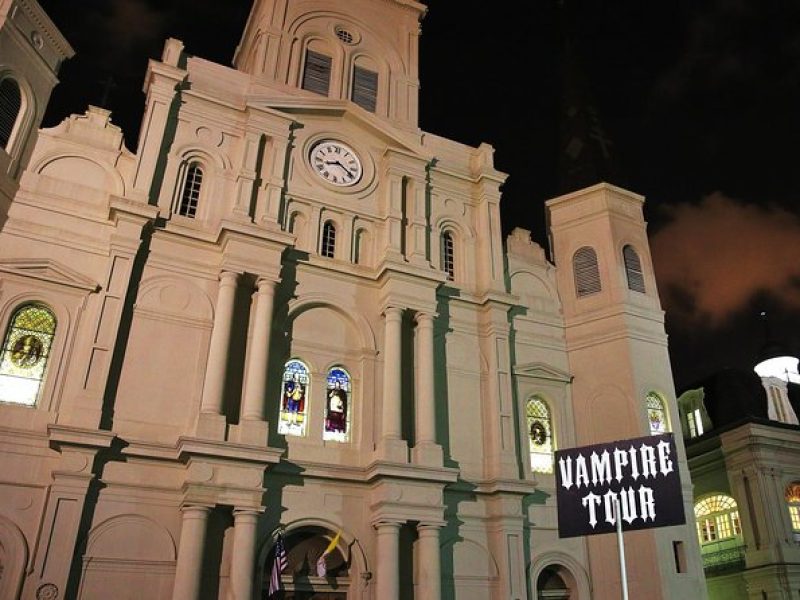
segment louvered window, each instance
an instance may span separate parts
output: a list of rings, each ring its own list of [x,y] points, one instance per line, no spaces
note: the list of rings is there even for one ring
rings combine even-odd
[[[354,71],[352,91],[352,101],[366,110],[371,112],[375,112],[377,103],[378,73],[355,65]]]
[[[203,177],[203,169],[196,163],[191,163],[186,172],[186,176],[183,187],[178,212],[178,214],[191,218],[195,218],[201,189]]]
[[[455,256],[454,239],[452,233],[446,230],[442,235],[441,242],[441,265],[442,269],[447,275],[447,281],[454,281],[455,277]]]
[[[593,248],[589,247],[581,247],[575,254],[573,258],[573,265],[577,297],[581,297],[593,294],[601,291],[601,284],[597,256]]]
[[[626,275],[629,289],[639,292],[645,293],[644,279],[640,259],[633,247],[628,245],[623,248],[623,253]]]
[[[332,63],[332,58],[320,53],[309,50],[307,50],[302,85],[303,89],[325,96],[329,93]]]
[[[22,100],[20,90],[16,81],[11,78],[5,78],[0,83],[0,148],[8,150],[8,146],[16,123],[20,113]]]
[[[335,226],[331,221],[326,221],[323,227],[323,231],[320,250],[321,255],[328,258],[334,258],[335,252],[336,231]]]

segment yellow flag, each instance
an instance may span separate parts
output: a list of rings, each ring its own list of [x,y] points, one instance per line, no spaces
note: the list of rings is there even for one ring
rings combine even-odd
[[[342,531],[338,531],[334,538],[332,539],[323,554],[326,555],[332,552],[336,547],[340,538],[341,532]]]

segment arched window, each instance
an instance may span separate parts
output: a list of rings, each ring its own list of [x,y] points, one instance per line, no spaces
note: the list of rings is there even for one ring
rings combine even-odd
[[[736,501],[730,496],[718,494],[706,498],[696,503],[694,508],[696,517],[698,534],[701,545],[741,536],[741,525]]]
[[[626,245],[623,249],[623,256],[628,286],[630,290],[645,293],[645,287],[643,273],[639,256],[632,246]]]
[[[196,215],[203,179],[203,170],[199,163],[193,162],[187,166],[181,193],[179,206],[177,211],[179,215],[194,218]]]
[[[532,471],[540,473],[553,473],[553,454],[555,447],[553,436],[551,413],[546,402],[537,395],[528,400],[526,408],[527,422],[527,428],[529,436],[529,448]]]
[[[573,265],[576,293],[578,297],[582,297],[596,293],[601,292],[601,285],[597,254],[593,248],[586,246],[578,249],[573,256]]]
[[[348,442],[350,438],[351,390],[351,379],[347,371],[340,367],[334,367],[327,374],[327,387],[323,439],[341,442]]]
[[[56,327],[55,315],[47,308],[39,304],[26,304],[17,309],[12,316],[4,341],[2,359],[0,363],[0,401],[34,407],[38,399],[44,378]]]
[[[353,67],[353,78],[351,92],[351,100],[366,110],[374,113],[376,111],[378,90],[378,74],[373,62],[369,59],[365,57],[359,57]]]
[[[791,525],[795,542],[800,542],[800,481],[796,481],[789,484],[785,490],[785,501],[786,501],[790,517]]]
[[[669,432],[669,427],[667,413],[664,401],[657,393],[649,392],[646,398],[646,404],[649,427],[651,435],[657,435]]]
[[[364,264],[364,253],[365,249],[364,246],[366,235],[366,231],[363,229],[358,229],[355,234],[353,248],[353,264]]]
[[[324,224],[323,229],[320,247],[320,253],[323,257],[334,258],[335,254],[336,230],[334,223],[330,221],[326,221]]]
[[[9,151],[9,145],[13,132],[21,111],[22,103],[22,98],[19,86],[16,80],[10,77],[5,77],[0,82],[0,148]]]
[[[306,435],[306,428],[310,379],[308,367],[300,360],[292,359],[285,364],[283,375],[283,380],[278,427],[278,434],[301,436]]]
[[[309,49],[306,52],[301,87],[306,90],[325,96],[329,94],[330,83],[332,67],[332,57],[322,53]]]
[[[447,281],[455,281],[455,243],[453,233],[450,231],[443,231],[441,238],[441,246],[440,250],[441,256],[441,268],[447,275]]]

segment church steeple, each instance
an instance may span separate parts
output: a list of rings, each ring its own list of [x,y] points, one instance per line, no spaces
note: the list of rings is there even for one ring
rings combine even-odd
[[[269,96],[292,97],[294,103],[303,98],[315,103],[320,97],[351,102],[365,110],[387,119],[397,126],[416,129],[418,122],[418,58],[419,24],[428,9],[416,0],[351,0],[346,3],[324,4],[310,0],[256,0],[234,59],[234,67],[255,77],[254,93],[258,93],[259,83],[269,87]]]
[[[788,384],[800,384],[800,374],[798,370],[799,359],[782,343],[775,336],[770,326],[767,313],[762,311],[760,315],[765,329],[765,340],[759,355],[759,362],[755,365],[754,370],[760,377],[766,392],[767,398],[768,415],[770,419],[791,424],[798,424],[798,418],[789,399]]]

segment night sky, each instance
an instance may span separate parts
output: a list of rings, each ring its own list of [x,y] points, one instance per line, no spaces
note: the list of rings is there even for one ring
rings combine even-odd
[[[510,176],[503,188],[502,211],[506,233],[517,226],[531,230],[536,241],[546,247],[543,201],[571,188],[564,166],[565,130],[593,146],[598,177],[646,196],[645,210],[661,299],[665,309],[676,386],[681,390],[721,367],[751,368],[765,338],[764,310],[771,333],[797,351],[800,338],[800,182],[797,145],[800,138],[800,2],[721,0],[579,2],[548,0],[487,2],[483,0],[429,0],[421,41],[421,128],[474,146],[484,141],[494,146],[496,167]],[[128,147],[135,151],[144,98],[141,90],[147,59],[159,57],[166,36],[183,40],[189,53],[229,65],[252,0],[39,0],[79,54],[65,65],[43,124],[49,127],[90,104],[105,104],[125,133]],[[589,125],[571,129],[564,117],[571,106],[590,116]]]

